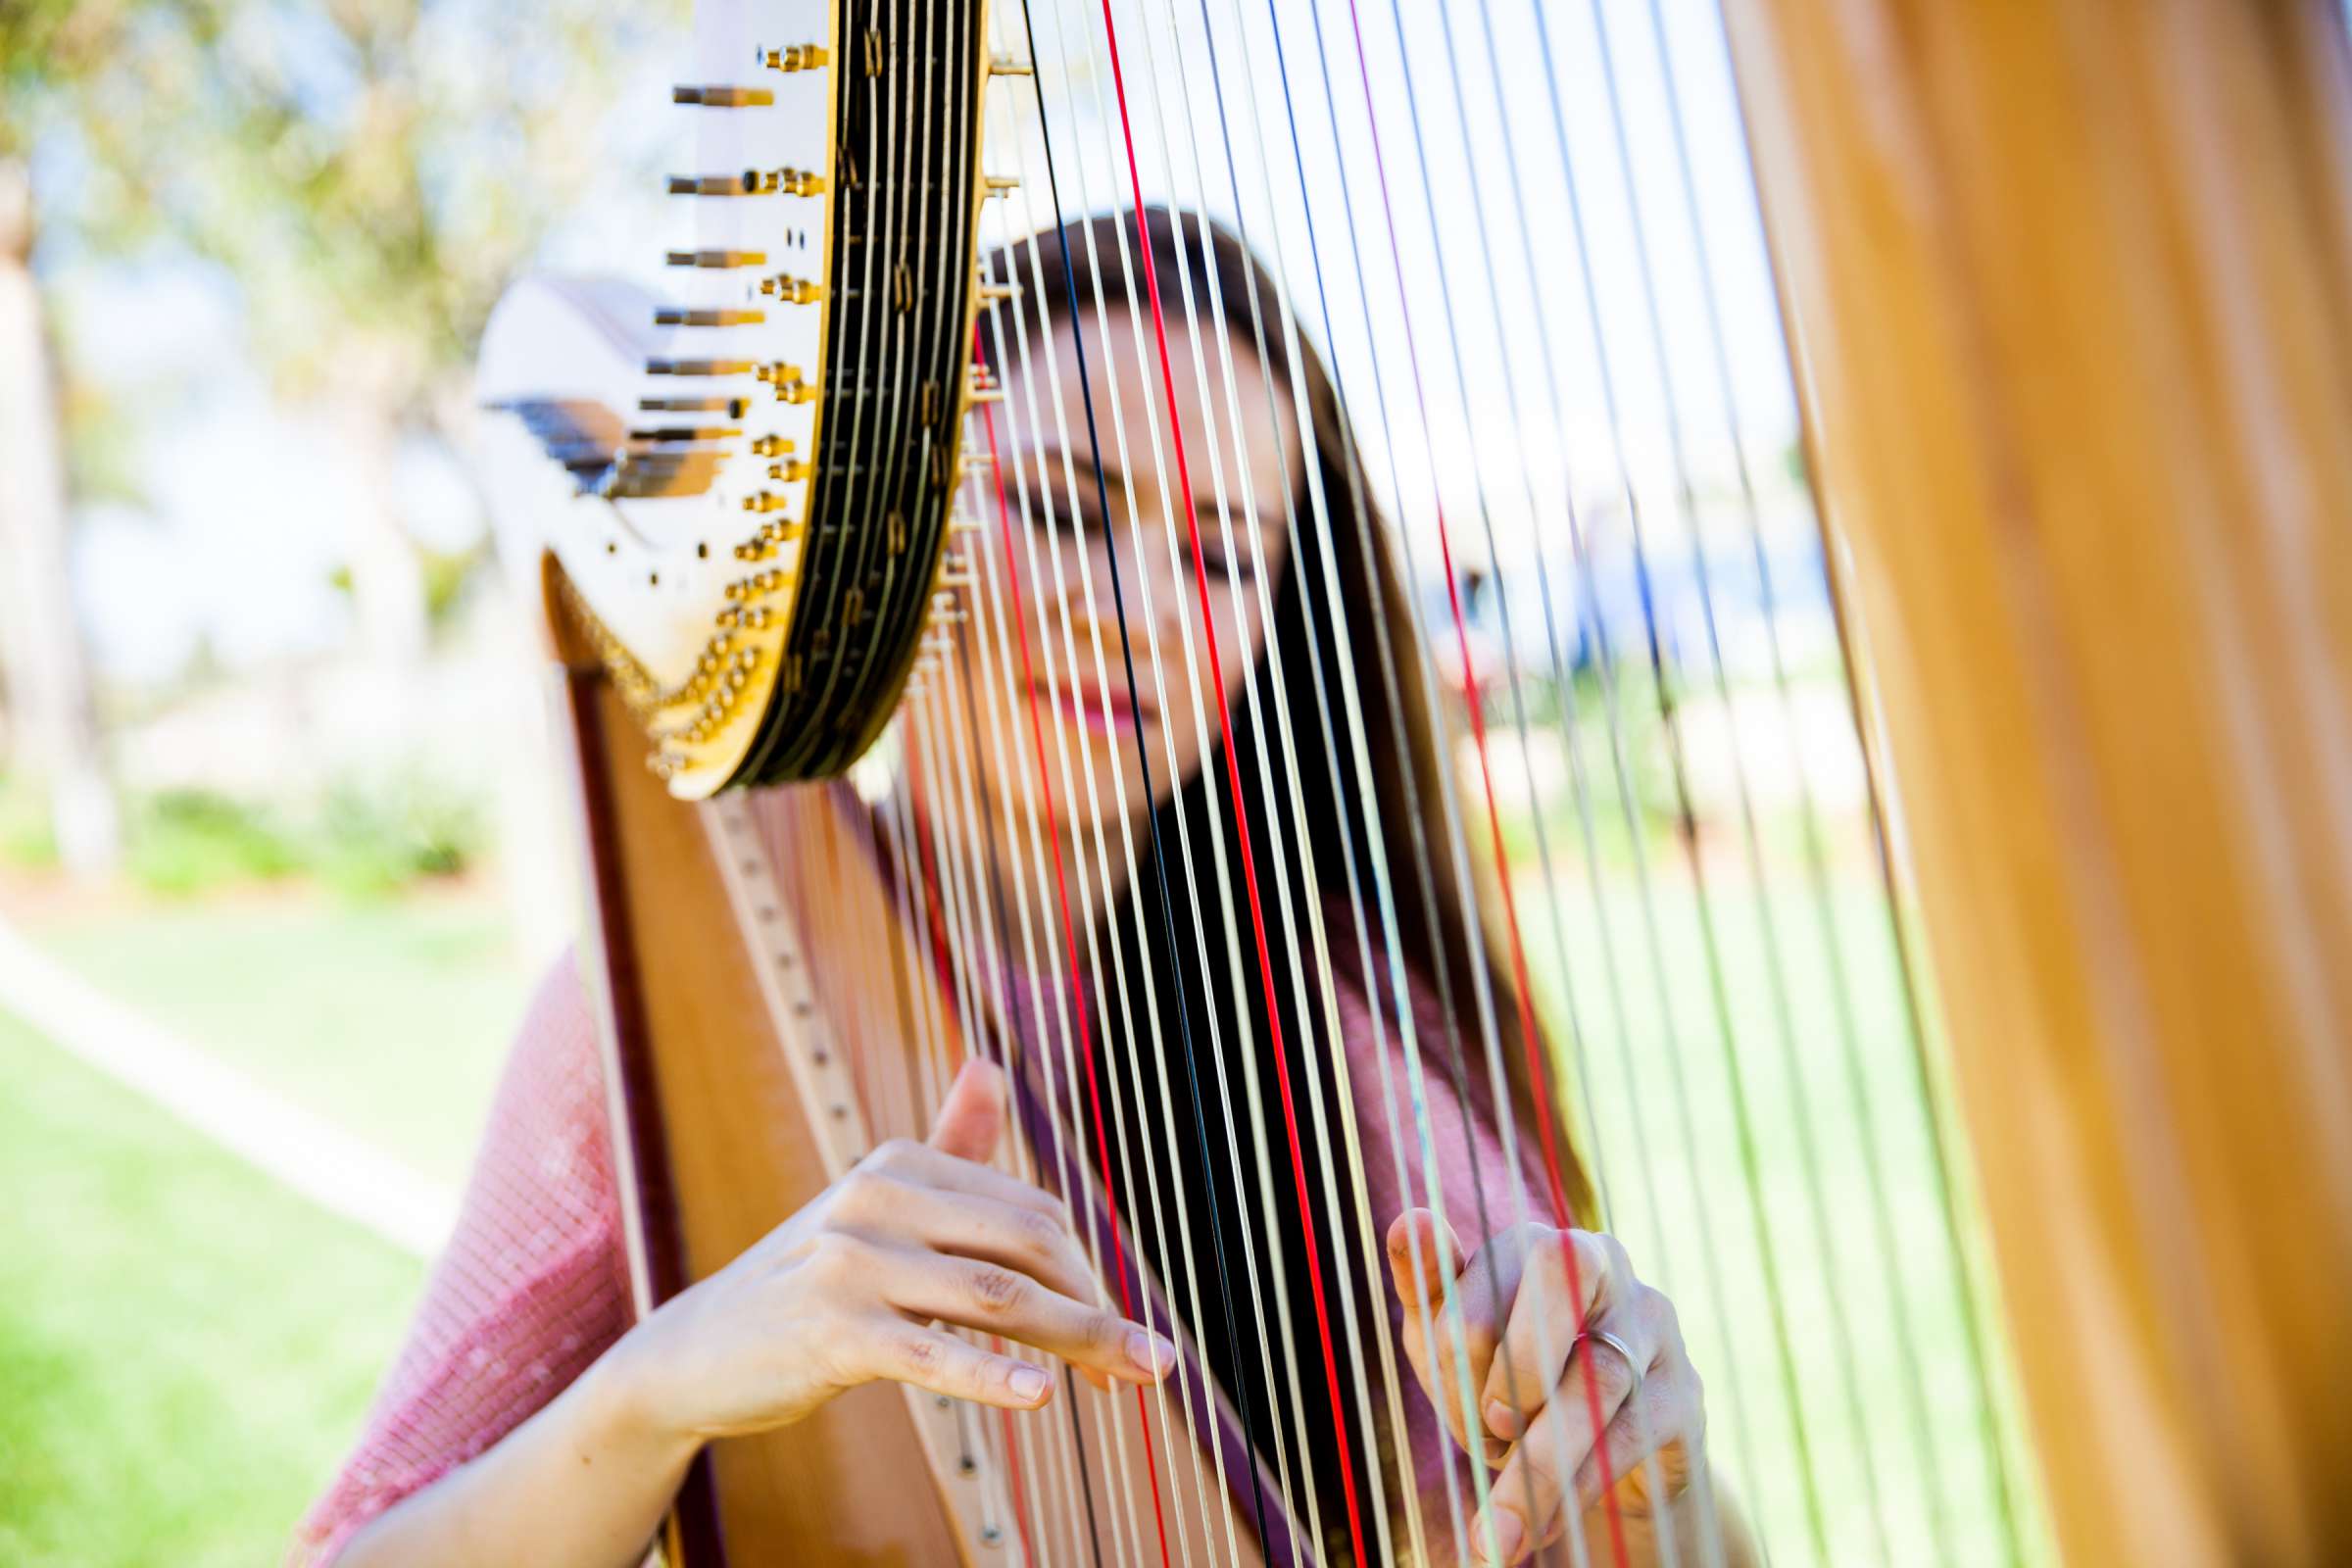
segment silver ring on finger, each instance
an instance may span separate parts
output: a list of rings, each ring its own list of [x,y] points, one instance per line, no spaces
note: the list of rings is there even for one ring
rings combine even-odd
[[[1627,1393],[1629,1401],[1639,1390],[1643,1380],[1645,1369],[1631,1349],[1621,1338],[1604,1329],[1588,1328],[1578,1336],[1580,1342],[1589,1341],[1600,1344],[1615,1351],[1627,1365],[1631,1380]]]

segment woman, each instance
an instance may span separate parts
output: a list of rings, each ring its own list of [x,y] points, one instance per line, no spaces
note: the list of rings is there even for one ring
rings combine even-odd
[[[1704,1482],[1701,1395],[1669,1306],[1607,1237],[1546,1224],[1541,1094],[1527,1079],[1517,993],[1443,857],[1429,854],[1441,781],[1404,597],[1321,366],[1287,349],[1271,281],[1230,235],[1154,210],[1141,223],[1163,293],[1214,284],[1227,331],[1170,323],[1175,429],[1148,426],[1164,383],[1124,258],[1138,238],[1135,216],[1097,219],[1017,246],[999,262],[1026,286],[1032,318],[991,312],[982,349],[1007,384],[997,488],[1023,557],[1020,604],[1040,633],[1018,663],[975,614],[954,659],[1023,730],[931,725],[908,765],[924,840],[964,857],[999,907],[1047,896],[1042,855],[1067,856],[1091,909],[1081,1039],[1136,1095],[1116,1126],[1120,1169],[1160,1172],[1190,1224],[1168,1227],[1163,1196],[1119,1195],[1137,1257],[1172,1259],[1161,1288],[1261,1453],[1278,1442],[1312,1549],[1331,1562],[1404,1538],[1356,1483],[1368,1463],[1392,1463],[1390,1514],[1412,1512],[1430,1557],[1523,1560],[1575,1528],[1603,1555],[1747,1561],[1747,1547]],[[312,1559],[344,1565],[636,1561],[704,1442],[797,1421],[850,1387],[886,1378],[1014,1410],[1053,1401],[1056,1357],[1102,1384],[1155,1384],[1179,1363],[1170,1341],[1109,1309],[1061,1200],[987,1163],[1037,1086],[975,1062],[945,1093],[928,1142],[890,1144],[731,1264],[632,1326],[595,1048],[578,986],[563,972],[541,991],[501,1092],[461,1226],[358,1451],[304,1528]],[[1411,1367],[1400,1429],[1348,1396],[1363,1356],[1323,1377],[1330,1327],[1385,1315]],[[1333,1163],[1359,1172],[1390,1278],[1367,1281],[1358,1207],[1316,1191]],[[1466,1520],[1460,1448],[1492,1467],[1486,1509]],[[1067,1023],[1058,990],[1031,987],[1049,1015],[1015,1021],[1033,1041]],[[1418,1077],[1427,1121],[1399,1123],[1396,1084]],[[1354,1159],[1331,1151],[1341,1107],[1353,1109]],[[1587,1186],[1567,1152],[1562,1196],[1587,1210]],[[1191,493],[1155,449],[1182,438]],[[933,1328],[934,1320],[1000,1338],[1004,1351]],[[1262,1303],[1283,1280],[1289,1328]],[[1200,518],[1198,570],[1183,514]],[[967,782],[969,816],[942,802]]]

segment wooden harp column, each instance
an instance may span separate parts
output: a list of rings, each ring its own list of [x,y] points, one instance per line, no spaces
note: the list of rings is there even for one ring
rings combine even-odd
[[[2086,1563],[2352,1561],[2352,59],[2333,0],[1734,1],[1729,22],[1822,502],[1878,765],[1899,805],[2050,1510],[2068,1561]]]

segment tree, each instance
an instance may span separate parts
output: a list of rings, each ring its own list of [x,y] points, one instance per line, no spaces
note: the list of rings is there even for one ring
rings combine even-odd
[[[397,517],[393,467],[404,441],[461,443],[472,348],[492,304],[593,175],[624,70],[677,24],[682,1],[552,0],[526,7],[486,0],[0,0],[0,168],[23,170],[28,150],[62,150],[74,187],[38,191],[42,233],[69,239],[76,254],[127,256],[171,249],[219,262],[239,285],[253,348],[284,398],[324,414],[358,471],[349,574],[364,648],[391,664],[415,659],[427,639],[427,593],[422,564]],[[9,501],[62,471],[54,397],[25,390],[47,377],[12,347],[0,369],[17,377],[0,412],[4,505],[24,522],[0,535],[8,641],[18,727],[46,748],[88,733],[88,687],[62,582],[67,506],[52,477],[43,502]],[[41,321],[28,223],[0,265],[34,337]],[[80,762],[59,762],[60,780],[81,776]],[[80,712],[79,728],[46,715]]]
[[[88,877],[112,868],[119,838],[114,797],[103,765],[87,669],[69,575],[64,444],[56,395],[56,376],[30,263],[34,231],[29,172],[0,146],[0,671],[5,673],[18,753],[48,796],[53,832],[62,860],[72,872]]]

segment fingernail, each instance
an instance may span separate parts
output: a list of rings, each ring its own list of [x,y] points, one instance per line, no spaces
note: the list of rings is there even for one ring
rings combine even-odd
[[[1516,1562],[1525,1539],[1524,1525],[1515,1514],[1506,1509],[1494,1508],[1490,1511],[1486,1524],[1492,1540],[1493,1562],[1505,1565]],[[1483,1530],[1479,1539],[1482,1545],[1489,1538]]]
[[[1489,1430],[1506,1442],[1516,1442],[1524,1433],[1524,1424],[1518,1412],[1500,1399],[1489,1399],[1482,1408],[1482,1416]]]
[[[1159,1336],[1135,1327],[1127,1335],[1126,1349],[1131,1362],[1156,1379],[1173,1366],[1177,1357],[1173,1345]]]
[[[1012,1393],[1022,1400],[1033,1402],[1043,1397],[1049,1386],[1049,1375],[1041,1369],[1024,1364],[1016,1367],[1008,1376],[1007,1383]]]

